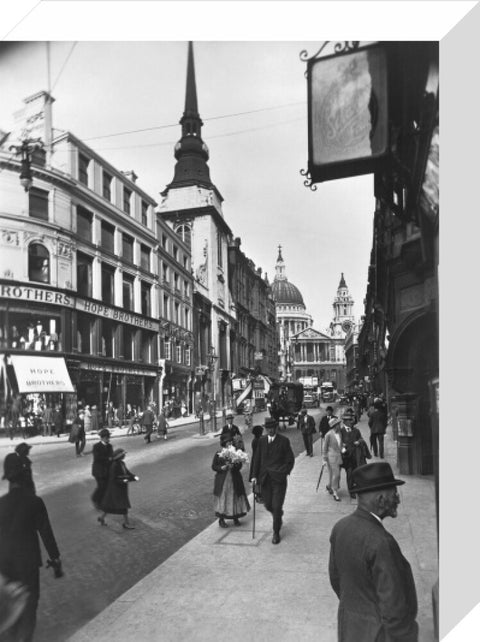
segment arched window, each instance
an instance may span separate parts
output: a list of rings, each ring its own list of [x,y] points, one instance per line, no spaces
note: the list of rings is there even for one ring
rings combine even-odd
[[[176,232],[189,248],[191,248],[191,230],[189,226],[187,225],[181,225],[177,227]]]
[[[36,281],[46,283],[50,283],[50,257],[47,248],[41,244],[37,243],[31,243],[28,250],[28,276],[30,281]]]

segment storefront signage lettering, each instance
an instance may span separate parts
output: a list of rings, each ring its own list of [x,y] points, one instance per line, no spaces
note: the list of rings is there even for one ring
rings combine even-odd
[[[59,292],[25,286],[0,285],[0,297],[19,300],[23,300],[42,303],[48,303],[68,307],[72,307],[74,302],[73,298],[63,293]]]
[[[103,366],[100,364],[84,362],[80,364],[80,370],[85,370],[108,373],[111,372],[119,374],[124,374],[142,376],[147,376],[156,377],[157,373],[152,371],[118,366],[111,366],[109,365]]]
[[[100,303],[77,299],[77,309],[86,312],[111,319],[117,321],[131,324],[135,326],[157,331],[159,330],[159,324],[148,318],[142,317],[129,312],[115,309]]]

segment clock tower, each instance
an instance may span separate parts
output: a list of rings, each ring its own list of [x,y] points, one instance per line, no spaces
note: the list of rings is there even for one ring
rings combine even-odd
[[[332,336],[336,338],[345,338],[346,334],[351,326],[354,322],[353,309],[354,301],[350,295],[343,273],[341,273],[341,277],[337,291],[337,295],[334,300],[333,304],[334,314],[334,318],[330,326]]]

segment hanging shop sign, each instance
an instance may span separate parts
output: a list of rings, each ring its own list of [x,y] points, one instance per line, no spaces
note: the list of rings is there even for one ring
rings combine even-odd
[[[16,377],[19,393],[55,393],[53,392],[73,393],[74,389],[63,357],[25,356],[27,355],[11,355],[10,358]]]
[[[308,139],[309,150],[308,173],[301,171],[313,183],[374,172],[388,152],[388,117],[387,56],[384,46],[379,44],[360,48],[358,43],[353,42],[335,46],[333,54],[320,57],[314,56],[307,60],[308,104]]]

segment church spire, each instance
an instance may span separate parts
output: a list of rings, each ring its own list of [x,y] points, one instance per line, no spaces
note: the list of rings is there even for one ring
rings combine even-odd
[[[186,92],[185,103],[184,118],[188,116],[195,117],[199,119],[196,86],[193,50],[193,43],[190,41],[188,45],[187,78],[186,83]],[[204,124],[200,120],[200,125]]]
[[[193,43],[189,41],[188,46],[186,87],[184,112],[180,122],[182,129],[181,139],[176,143],[174,155],[177,160],[174,171],[174,178],[161,195],[165,197],[170,189],[192,186],[202,187],[209,190],[216,189],[211,180],[208,164],[209,156],[209,151],[201,136],[203,123],[198,112],[198,107],[194,59]]]

